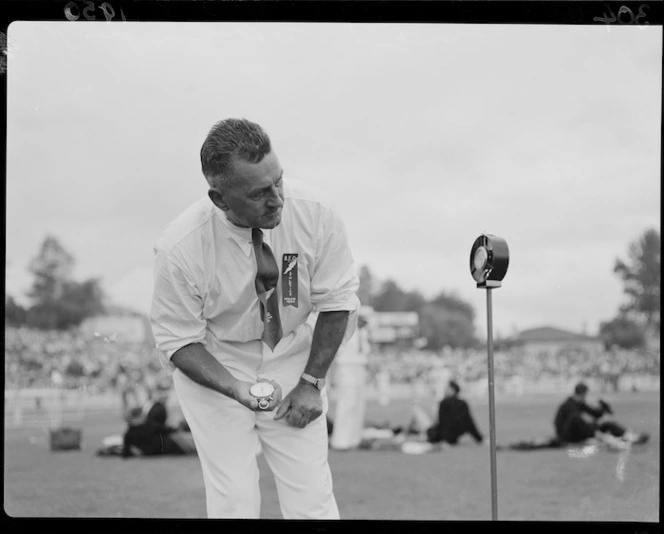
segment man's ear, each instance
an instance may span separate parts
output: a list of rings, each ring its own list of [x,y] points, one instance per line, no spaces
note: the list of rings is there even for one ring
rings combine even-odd
[[[216,189],[211,187],[208,191],[208,196],[215,206],[224,211],[228,211],[229,207],[225,200],[224,195]]]

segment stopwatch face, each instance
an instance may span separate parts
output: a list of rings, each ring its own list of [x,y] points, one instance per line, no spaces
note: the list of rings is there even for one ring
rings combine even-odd
[[[483,246],[477,249],[474,255],[473,263],[475,270],[483,270],[486,266],[488,259],[488,250]]]
[[[271,383],[267,382],[259,382],[254,384],[250,388],[250,393],[255,397],[268,397],[274,393],[275,389]]]

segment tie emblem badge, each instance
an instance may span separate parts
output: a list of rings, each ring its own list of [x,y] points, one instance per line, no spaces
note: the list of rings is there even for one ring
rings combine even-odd
[[[282,304],[284,307],[289,306],[298,307],[298,253],[288,253],[282,255]]]

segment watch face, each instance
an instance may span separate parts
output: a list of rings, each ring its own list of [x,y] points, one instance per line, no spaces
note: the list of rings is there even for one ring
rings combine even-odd
[[[268,397],[274,393],[275,388],[271,383],[265,382],[260,382],[253,384],[250,388],[250,392],[253,396],[258,397]]]
[[[477,270],[481,270],[485,268],[488,258],[488,252],[486,248],[482,246],[475,251],[473,262],[474,268]]]

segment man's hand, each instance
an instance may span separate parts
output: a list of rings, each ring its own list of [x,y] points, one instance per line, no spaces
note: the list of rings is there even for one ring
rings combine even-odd
[[[602,399],[599,399],[599,404],[602,409],[605,413],[612,414],[613,414],[613,411],[610,405]]]
[[[250,394],[249,390],[253,383],[236,380],[232,386],[232,397],[239,403],[252,410],[256,410],[258,407],[258,400],[254,396]]]
[[[285,398],[277,410],[274,419],[278,420],[285,417],[288,424],[298,428],[303,428],[323,413],[323,404],[320,392],[314,387],[308,384],[299,383],[293,389]]]
[[[272,411],[281,403],[282,395],[282,390],[280,386],[276,381],[264,378],[258,378],[257,382],[266,382],[270,383],[274,386],[275,390],[267,408],[263,409],[258,409],[258,400],[250,393],[250,389],[253,383],[238,380],[234,383],[232,391],[233,393],[233,398],[241,404],[250,409],[256,411]]]

